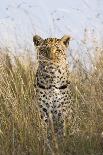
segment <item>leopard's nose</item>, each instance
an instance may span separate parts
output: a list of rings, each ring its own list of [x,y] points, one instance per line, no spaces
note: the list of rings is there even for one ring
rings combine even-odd
[[[51,50],[51,55],[50,53],[51,57],[54,57],[56,54],[56,49],[54,48],[52,49]]]

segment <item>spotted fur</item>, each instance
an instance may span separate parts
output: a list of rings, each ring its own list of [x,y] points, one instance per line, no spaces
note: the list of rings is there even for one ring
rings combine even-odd
[[[48,124],[50,114],[51,114],[54,126],[55,133],[58,135],[59,135],[63,134],[64,128],[64,122],[67,110],[71,102],[71,97],[70,82],[68,82],[68,71],[67,54],[67,50],[69,43],[70,38],[69,36],[65,36],[60,39],[55,38],[51,38],[43,39],[37,35],[33,37],[34,46],[35,45],[37,49],[37,56],[39,64],[38,67],[36,77],[36,85],[37,101],[40,108],[41,116],[42,119]]]

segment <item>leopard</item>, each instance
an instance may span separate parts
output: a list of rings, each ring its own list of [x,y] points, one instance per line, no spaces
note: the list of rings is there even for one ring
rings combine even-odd
[[[50,119],[52,119],[52,122],[54,127],[54,131],[57,136],[64,135],[65,121],[66,116],[68,112],[68,110],[72,102],[72,98],[71,83],[68,79],[70,73],[69,72],[68,62],[67,55],[69,44],[71,38],[69,35],[65,35],[61,38],[48,38],[44,39],[38,35],[34,35],[33,38],[33,42],[36,49],[37,53],[38,66],[36,74],[36,92],[37,102],[39,106],[41,117],[46,124],[48,125]]]

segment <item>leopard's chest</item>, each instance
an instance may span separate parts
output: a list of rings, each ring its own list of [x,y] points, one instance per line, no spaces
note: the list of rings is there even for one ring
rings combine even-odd
[[[63,65],[56,65],[58,66],[52,65],[40,64],[38,68],[37,72],[36,76],[37,74],[37,84],[38,84],[46,88],[50,88],[54,86],[56,88],[60,88],[62,86],[67,85],[68,77],[68,72],[66,64],[65,66]]]
[[[42,66],[44,65],[39,65],[37,73],[37,77],[36,81],[37,81],[36,89],[37,101],[39,105],[41,112],[42,113],[44,118],[47,119],[49,113],[52,113],[55,118],[57,117],[58,119],[58,115],[61,115],[65,113],[63,112],[67,110],[67,109],[70,93],[68,81],[68,73],[67,66],[61,65],[62,66],[58,65],[59,66],[48,65]]]

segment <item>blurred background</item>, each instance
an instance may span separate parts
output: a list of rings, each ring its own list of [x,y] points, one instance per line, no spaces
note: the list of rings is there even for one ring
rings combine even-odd
[[[84,35],[84,30],[87,29],[92,32],[91,33],[95,31],[97,37],[103,37],[103,30],[102,32],[103,24],[103,1],[101,0],[77,0],[79,1],[73,0],[51,0],[53,1],[47,0],[28,0],[30,1],[24,0],[4,0],[0,2],[0,43],[1,45],[5,45],[12,46],[12,45],[22,47],[24,45],[29,46],[30,43],[31,45],[32,39],[32,35],[37,34],[41,35],[43,37],[60,37],[65,34],[70,34],[74,39],[78,40],[83,39]],[[27,45],[27,41],[29,44]]]
[[[72,51],[72,54],[76,59],[81,58],[83,63],[89,63],[90,59],[90,55],[94,56],[94,50],[96,46],[102,46],[103,34],[103,1],[101,0],[77,0],[79,1],[73,0],[51,0],[53,1],[47,0],[28,0],[30,1],[24,0],[4,0],[0,2],[0,48],[5,47],[17,54],[22,53],[26,50],[30,51],[35,55],[32,39],[33,35],[37,34],[44,38],[49,37],[61,37],[65,34],[67,34],[71,35],[72,39],[70,43],[70,47]],[[89,57],[88,54],[88,47],[89,49]]]

